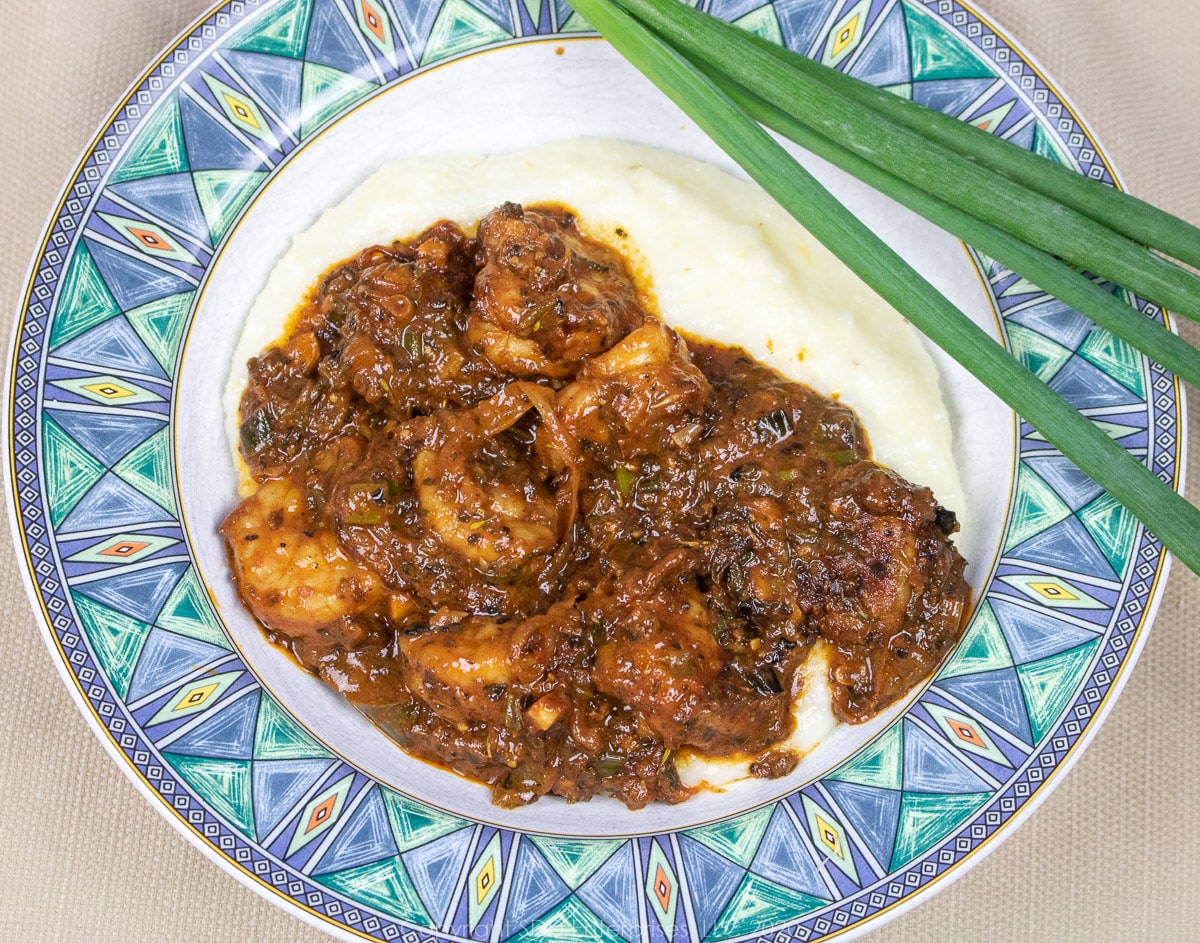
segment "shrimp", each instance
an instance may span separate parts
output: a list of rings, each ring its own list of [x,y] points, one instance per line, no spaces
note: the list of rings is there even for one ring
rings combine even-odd
[[[592,678],[597,690],[638,709],[644,722],[671,749],[690,747],[711,755],[758,751],[787,732],[789,699],[768,666],[757,666],[718,640],[714,613],[692,578],[696,562],[696,550],[677,548],[666,553],[648,570],[631,571],[609,591],[600,591],[582,602],[588,621],[603,628],[604,640],[597,648]],[[762,699],[763,713],[727,711],[721,709],[749,688],[754,688]],[[764,713],[770,721],[764,731]]]
[[[526,209],[511,203],[498,207],[479,223],[476,262],[479,266],[467,332],[468,339],[496,365],[517,376],[561,378],[572,376],[583,360],[607,350],[645,319],[632,282],[618,254],[580,234],[572,214],[559,209]]]
[[[443,416],[437,432],[413,458],[413,478],[423,518],[447,546],[482,568],[511,568],[554,550],[568,531],[574,515],[577,475],[572,471],[574,444],[561,432],[551,406],[551,393],[532,383],[516,383],[472,410]],[[510,428],[532,407],[544,418],[531,456],[497,442],[497,437]],[[560,471],[567,472],[567,486],[552,489],[548,483]]]
[[[674,331],[657,320],[649,320],[609,350],[587,362],[576,381],[558,392],[555,407],[561,421],[580,437],[602,446],[621,441],[623,459],[660,450],[664,438],[695,422],[712,392],[706,377],[692,364],[685,341]]]
[[[274,631],[293,638],[310,633],[315,628],[370,614],[385,601],[385,588],[380,578],[348,557],[340,547],[336,536],[308,510],[301,487],[292,479],[267,480],[255,493],[243,501],[226,519],[219,530],[227,542],[232,570],[241,596],[257,619]]]
[[[482,720],[503,724],[506,705],[504,695],[513,680],[510,642],[506,628],[485,617],[469,617],[448,630],[399,637],[398,641],[404,680],[409,691],[452,723],[472,722]]]

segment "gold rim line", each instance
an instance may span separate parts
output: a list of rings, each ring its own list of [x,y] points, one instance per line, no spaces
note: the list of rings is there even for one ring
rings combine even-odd
[[[214,252],[192,305],[193,324],[211,280],[210,275],[230,242],[257,204],[291,161],[311,143],[382,96],[442,67],[487,54],[523,46],[572,42],[604,42],[603,37],[587,33],[530,37],[519,37],[480,49],[470,50],[414,71],[403,78],[362,98],[285,156],[243,207]],[[252,666],[245,650],[229,630],[227,621],[207,579],[201,578],[201,584],[237,653],[265,690],[288,715],[315,740],[344,761],[359,768],[342,754],[341,750],[316,732],[292,711]],[[679,830],[703,827],[739,816],[785,798],[804,786],[817,781],[869,747],[867,742],[804,781],[750,808],[716,816],[685,826]],[[1004,552],[1002,540],[1010,516],[1018,462],[1018,423],[1014,412],[1012,460],[1004,522],[987,571],[989,583]],[[984,273],[964,241],[956,240],[986,297],[998,340],[1003,341],[1003,324]],[[177,448],[171,451],[176,499],[180,509],[180,521],[189,553],[192,549],[192,536],[184,513]],[[433,801],[415,796],[386,778],[362,771],[412,799],[462,819],[462,813]],[[567,837],[600,840],[657,836],[658,831],[637,831],[612,835],[571,834]],[[910,704],[920,698],[936,680],[936,672],[906,697]],[[177,360],[177,374],[181,370],[192,335],[190,328],[183,340]],[[178,433],[177,413],[178,399],[173,397],[171,407],[171,432],[173,444]],[[514,827],[497,821],[466,818],[467,822],[478,822],[507,830]],[[477,785],[451,770],[429,764],[434,770],[456,776],[466,783]],[[545,832],[527,827],[520,830],[535,834],[562,836],[562,832]],[[202,575],[194,552],[191,559],[198,575]],[[902,715],[888,725],[888,729],[902,719]]]
[[[1140,621],[1133,634],[1129,651],[1118,669],[1116,677],[1098,706],[1084,732],[1066,752],[1062,760],[1020,806],[989,836],[957,862],[900,900],[879,911],[866,921],[861,920],[849,927],[831,934],[830,938],[841,935],[852,930],[861,930],[877,917],[903,904],[911,904],[916,897],[968,862],[974,865],[979,859],[978,850],[991,843],[997,836],[1006,837],[1014,830],[1010,827],[1014,819],[1020,818],[1032,811],[1049,792],[1045,787],[1052,783],[1056,785],[1061,775],[1099,728],[1100,724],[1115,701],[1115,694],[1122,686],[1133,663],[1136,659],[1144,642],[1147,614],[1156,610],[1160,600],[1155,598],[1169,557],[1164,547],[1160,552],[1154,580],[1147,596],[1148,603]],[[42,616],[47,638],[51,640],[61,659],[60,666],[67,668],[67,674],[71,675],[80,704],[94,719],[102,740],[106,738],[116,754],[124,758],[126,762],[122,764],[146,785],[147,790],[160,798],[161,803],[181,824],[188,836],[196,839],[212,852],[219,863],[228,865],[240,875],[244,874],[265,889],[323,921],[335,923],[340,930],[359,936],[364,936],[345,924],[311,910],[295,898],[288,896],[260,879],[203,838],[200,834],[183,820],[158,792],[153,789],[132,763],[116,746],[116,742],[84,694],[78,678],[71,672],[61,645],[52,627],[49,614],[39,586],[30,578],[32,563],[29,547],[16,498],[15,444],[10,435],[6,457],[10,466],[9,484],[12,489],[15,530],[20,534],[20,544],[27,567],[22,575],[37,602]],[[39,247],[33,256],[29,277],[13,331],[14,338],[19,338],[21,329],[24,324],[36,274],[36,265],[46,249],[54,223],[59,216],[69,194],[71,184],[77,179],[87,161],[114,120],[153,71],[209,18],[218,10],[224,7],[225,3],[218,3],[188,26],[142,74],[134,83],[125,97],[110,114],[85,150],[64,188],[57,206],[52,212]],[[1018,57],[1036,73],[1059,98],[1063,106],[1084,131],[1105,167],[1120,188],[1120,180],[1090,128],[1079,116],[1074,108],[1014,41],[967,4],[962,3],[1011,48]],[[519,37],[508,43],[478,50],[431,65],[429,69],[451,64],[465,58],[513,45],[537,41],[553,41],[559,43],[581,40],[591,40],[592,35],[551,35],[543,40],[536,40],[532,37]],[[9,408],[12,415],[15,399],[15,375],[19,352],[15,343],[9,374]],[[1174,481],[1177,488],[1182,473],[1179,461],[1181,437],[1177,437],[1175,450],[1176,466]],[[184,530],[185,540],[190,541],[181,508],[180,523]],[[1179,382],[1176,378],[1174,385],[1176,403],[1180,402]],[[238,226],[253,203],[253,199],[242,212]],[[236,27],[240,28],[253,19],[253,14]],[[425,72],[419,71],[410,74],[405,80]],[[192,309],[199,305],[200,297],[199,292]],[[320,134],[338,122],[335,121],[321,130]],[[1169,313],[1164,308],[1163,315],[1167,321]],[[374,98],[374,94],[360,104],[364,104]],[[178,471],[176,467],[176,489],[178,489]],[[207,286],[207,275],[200,291]],[[353,109],[340,116],[338,121],[350,113]],[[171,459],[176,462],[176,455],[174,451]],[[178,363],[182,363],[182,348]],[[954,27],[947,24],[955,33]],[[175,411],[172,405],[172,418]],[[217,252],[210,265],[214,263]]]
[[[926,889],[938,883],[946,876],[959,870],[962,865],[968,863],[972,867],[981,857],[976,853],[987,844],[990,853],[992,840],[999,834],[1005,839],[1013,830],[1009,826],[1013,819],[1032,811],[1057,785],[1062,767],[1072,765],[1080,744],[1088,742],[1100,726],[1096,719],[1105,717],[1115,699],[1113,692],[1118,692],[1123,685],[1126,666],[1136,659],[1144,640],[1144,631],[1147,613],[1156,610],[1157,606],[1149,604],[1154,600],[1167,551],[1162,547],[1154,581],[1147,596],[1148,603],[1141,619],[1133,634],[1129,653],[1123,660],[1112,685],[1100,703],[1089,724],[1054,769],[1018,808],[989,836],[957,862],[926,883],[921,885],[910,894],[903,897],[879,911],[867,920],[862,920],[830,935],[830,939],[855,929],[862,929],[879,916],[903,904],[909,904]],[[999,29],[992,21],[982,15],[972,6],[959,0],[960,4],[969,10],[995,35],[1009,46],[1022,62],[1034,72],[1058,98],[1073,119],[1082,127],[1087,138],[1094,145],[1097,155],[1112,178],[1117,189],[1123,190],[1122,181],[1097,140],[1094,131],[1082,120],[1073,106],[1035,62],[1027,51],[1010,38],[1008,33]],[[1000,561],[1003,557],[1003,539],[1011,519],[1013,494],[1020,462],[1019,416],[1012,410],[1013,420],[1012,460],[1008,488],[1008,500],[1005,511],[1005,517],[999,532],[999,541],[993,552],[992,559],[988,572],[988,583],[993,580]],[[584,34],[577,36],[570,35],[562,36],[552,35],[545,38],[521,37],[510,42],[474,51],[430,65],[428,71],[480,54],[510,47],[514,45],[543,42],[582,41],[604,41],[600,36]],[[988,300],[994,326],[1000,331],[1000,337],[1004,336],[1003,320],[984,273],[965,242],[961,240],[956,240],[967,256],[971,268],[975,273]],[[281,164],[272,170],[272,175],[254,195],[241,211],[237,220],[227,233],[222,245],[217,250],[210,262],[210,272],[229,240],[241,225],[259,198],[275,180]],[[314,138],[327,131],[383,93],[399,86],[410,79],[426,73],[425,69],[409,74],[404,80],[365,98],[322,129]],[[657,831],[623,836],[573,836],[581,838],[600,840],[614,838],[626,840],[657,835]],[[755,809],[748,809],[713,818],[687,828],[697,828],[739,816]],[[289,715],[319,742],[326,746],[345,761],[341,753],[318,736],[288,710]],[[1177,490],[1180,476],[1180,440],[1177,436],[1175,457],[1176,467],[1173,483]],[[204,292],[208,287],[209,278],[207,272],[193,305],[193,311],[198,310]],[[180,517],[190,549],[191,538],[182,509],[182,498],[177,494],[180,505]],[[914,701],[936,682],[936,672],[925,683],[915,696]],[[181,367],[191,333],[189,329],[177,362]],[[243,661],[251,668],[244,652],[230,633],[226,630]],[[840,765],[862,752],[869,745],[865,744],[837,763]],[[215,612],[220,612],[205,579],[202,584],[214,607]],[[762,803],[756,808],[781,800],[797,790],[793,789],[787,793]],[[996,76],[1019,93],[1004,74],[997,69]],[[1173,387],[1177,403],[1180,397],[1179,379],[1175,377]],[[177,450],[172,449],[172,461],[176,466],[176,491],[178,486]],[[970,41],[964,36],[950,24],[946,24],[964,42]],[[1040,111],[1027,102],[1037,121],[1042,115]],[[1169,312],[1165,309],[1161,309],[1168,328],[1170,327]],[[460,813],[434,805],[459,818],[464,818]],[[264,690],[275,697],[274,692],[259,678]],[[305,143],[289,154],[287,159],[302,150]],[[172,421],[172,436],[176,434],[177,425]],[[173,400],[172,411],[173,419],[177,400]],[[976,602],[976,611],[983,602],[982,598]],[[496,826],[512,830],[511,826]],[[275,698],[279,706],[283,707],[282,702]],[[426,801],[412,796],[418,802]],[[890,727],[902,718],[897,718]],[[1051,789],[1044,788],[1052,783]],[[1144,534],[1146,528],[1141,525]],[[533,832],[527,829],[520,830]]]
[[[240,211],[237,219],[215,249],[191,307],[192,324],[211,280],[209,275],[232,239],[259,200],[277,180],[282,170],[311,143],[379,98],[404,86],[409,81],[462,61],[523,46],[601,41],[599,37],[589,34],[566,34],[534,37],[518,37],[480,49],[469,50],[413,71],[404,77],[365,96],[295,148],[279,163]],[[235,651],[262,688],[295,723],[336,757],[379,783],[395,790],[411,800],[429,806],[472,825],[480,824],[513,831],[514,826],[497,821],[471,818],[434,800],[417,797],[386,777],[369,772],[357,763],[346,758],[341,750],[316,732],[290,709],[254,667],[245,650],[229,629],[221,608],[199,566],[187,517],[183,512],[184,502],[180,486],[179,451],[175,444],[179,426],[177,420],[178,398],[172,397],[170,427],[172,442],[171,458],[174,492],[179,509],[179,521],[193,566],[209,601]],[[577,834],[568,837],[592,840],[629,839],[657,835],[658,831],[639,831],[621,835]],[[176,374],[180,373],[192,335],[190,327],[182,342],[176,362]],[[439,772],[454,776],[471,785],[480,785],[452,771],[415,757],[410,757]],[[529,826],[519,831],[552,837],[563,836],[562,832],[539,831]],[[723,816],[686,826],[690,828],[700,827],[730,816]]]
[[[295,155],[300,154],[307,145],[329,131],[384,94],[401,87],[409,81],[460,61],[519,46],[569,42],[604,42],[603,38],[594,34],[569,34],[538,37],[517,37],[482,49],[470,50],[414,71],[403,78],[364,97],[291,152],[272,170],[271,175],[245,205],[213,255],[192,307],[193,312],[198,311],[210,280],[209,274],[229,243],[260,199]],[[243,649],[226,627],[226,633],[237,652],[268,694],[312,737],[341,759],[383,784],[388,779],[368,772],[346,758],[338,748],[319,735],[292,712],[253,668]],[[1005,517],[988,571],[988,582],[993,579],[1003,553],[1003,537],[1011,517],[1012,501],[1019,462],[1019,417],[1013,411],[1013,459],[1010,472]],[[803,786],[820,779],[867,748],[870,744],[863,744],[825,771],[775,797],[767,799],[751,808],[712,817],[676,830],[699,828],[736,817],[784,798]],[[994,325],[1003,337],[1003,322],[983,271],[962,240],[957,240],[987,297]],[[485,824],[514,831],[514,826],[496,821],[466,817],[459,811],[413,795],[398,785],[390,784],[393,788],[415,801],[429,805],[470,823]],[[180,506],[180,521],[190,551],[192,539],[179,490],[178,449],[172,449],[172,458],[175,474],[176,496]],[[658,831],[639,831],[614,835],[593,835],[577,834],[569,837],[593,840],[623,840],[658,835]],[[216,614],[220,617],[221,610],[205,578],[201,582]],[[936,682],[936,673],[910,696],[915,701]],[[177,362],[180,370],[192,335],[190,329],[184,340]],[[561,832],[545,832],[525,827],[517,830],[534,834],[561,835]],[[1022,50],[1013,45],[1014,52],[1032,68],[1036,69]],[[1011,44],[1006,35],[988,24],[999,37]],[[178,408],[178,398],[172,400],[172,421]],[[172,438],[178,434],[178,424],[171,421]],[[1061,94],[1038,72],[1048,86],[1061,98]],[[969,41],[950,25],[946,24],[964,42]],[[1007,77],[998,71],[996,76],[1009,85]],[[456,775],[451,771],[434,766],[440,772]],[[193,554],[193,563],[199,576],[200,569]],[[1040,114],[1031,106],[1036,118]],[[1097,155],[1103,154],[1097,144]],[[889,728],[902,718],[898,717]]]
[[[4,456],[8,469],[7,483],[10,489],[13,535],[26,565],[20,578],[40,618],[43,640],[58,658],[55,666],[59,674],[70,678],[69,690],[93,734],[127,776],[149,796],[159,800],[149,802],[211,861],[236,877],[249,879],[263,896],[271,895],[313,916],[361,939],[376,939],[318,912],[265,881],[217,847],[184,819],[162,793],[154,788],[132,760],[120,748],[114,736],[87,697],[77,676],[72,670],[56,633],[40,586],[33,578],[33,562],[17,496],[15,442],[6,424],[3,435],[7,445]],[[180,31],[130,85],[89,140],[61,190],[57,203],[48,215],[41,240],[31,257],[23,295],[19,299],[11,337],[12,355],[7,367],[8,416],[15,412],[16,376],[20,350],[17,342],[24,326],[37,273],[37,263],[44,255],[54,227],[74,185],[108,130],[155,70],[208,20],[228,4],[228,0],[218,0]],[[214,812],[202,799],[192,797],[235,834],[240,834]],[[41,429],[36,432],[37,453],[41,453]],[[240,29],[256,17],[252,14],[234,29]],[[396,919],[382,914],[385,920]]]

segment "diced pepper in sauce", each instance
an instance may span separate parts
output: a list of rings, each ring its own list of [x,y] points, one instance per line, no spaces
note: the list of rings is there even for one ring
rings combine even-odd
[[[631,807],[689,797],[674,768],[679,755],[747,758],[754,776],[786,776],[797,759],[777,746],[791,734],[799,672],[815,642],[825,642],[836,715],[860,723],[903,696],[940,663],[961,634],[971,595],[950,537],[956,522],[928,491],[871,462],[866,436],[851,410],[777,374],[740,350],[686,339],[650,315],[619,253],[582,235],[569,209],[504,204],[481,221],[475,238],[446,221],[409,240],[370,248],[328,272],[300,313],[289,338],[252,360],[240,410],[242,452],[259,489],[232,512],[221,527],[239,594],[273,640],[344,695],[407,751],[490,786],[497,804],[513,807],[552,793],[573,801],[611,793]]]

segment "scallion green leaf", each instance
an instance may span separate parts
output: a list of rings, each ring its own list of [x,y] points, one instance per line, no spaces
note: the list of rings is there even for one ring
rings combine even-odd
[[[766,132],[696,66],[610,0],[574,0],[575,9],[600,30],[610,43],[657,85],[774,198],[871,287],[997,395],[1136,516],[1187,566],[1200,574],[1200,513],[1000,347],[833,197]]]
[[[1029,151],[970,123],[921,105],[812,60],[747,31],[746,39],[798,70],[809,75],[873,111],[1018,182],[1075,209],[1115,231],[1192,266],[1200,269],[1200,228],[1139,199],[1034,152]]]
[[[615,479],[618,491],[623,499],[628,499],[632,494],[634,485],[636,478],[636,472],[635,468],[629,465],[622,464],[617,466],[615,470]]]
[[[812,129],[905,180],[1044,251],[1094,273],[1182,315],[1200,320],[1200,279],[1078,211],[959,154],[901,124],[869,112],[836,89],[813,78],[748,39],[745,32],[672,0],[615,0],[627,12],[643,22],[703,70],[723,74],[776,107],[801,119]]]
[[[821,135],[789,115],[720,76],[713,80],[754,119],[828,160],[966,242],[1090,318],[1093,322],[1136,348],[1192,385],[1200,388],[1200,353],[1177,335],[1132,308],[1111,291],[1048,253],[1037,249],[935,197],[880,168]]]

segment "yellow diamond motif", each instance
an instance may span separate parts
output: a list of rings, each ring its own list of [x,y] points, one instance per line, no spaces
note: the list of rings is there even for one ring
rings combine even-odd
[[[202,687],[191,689],[172,706],[172,711],[191,710],[200,706],[220,687],[219,683],[215,682]]]
[[[97,403],[105,403],[118,402],[123,405],[160,401],[162,397],[124,378],[120,378],[110,375],[91,375],[51,381],[54,386]]]
[[[261,126],[248,105],[228,92],[224,92],[223,96],[231,114],[254,131],[260,130]]]
[[[1106,606],[1102,601],[1092,596],[1086,591],[1057,578],[1041,574],[1015,574],[1002,576],[999,578],[1036,602],[1053,608],[1078,609],[1101,609]]]
[[[478,874],[476,878],[476,897],[477,903],[482,904],[495,882],[495,858],[489,858],[483,868]]]
[[[859,15],[856,13],[852,18],[837,34],[830,54],[835,57],[845,50],[848,46],[852,44],[857,33],[859,21]]]
[[[872,0],[858,0],[842,12],[841,17],[833,27],[825,42],[821,62],[828,66],[835,67],[853,54],[861,45],[867,31],[868,19],[872,6]]]
[[[800,793],[808,831],[817,846],[823,846],[828,852],[827,861],[845,874],[858,884],[857,870],[849,843],[849,838],[832,813],[826,811],[807,795]]]
[[[206,73],[201,73],[206,84],[227,118],[242,130],[273,148],[277,147],[278,143],[261,109],[251,96]]]
[[[210,674],[188,684],[172,699],[167,701],[145,725],[149,727],[166,722],[172,722],[213,708],[224,694],[242,674],[242,669],[214,674]]]
[[[823,844],[829,848],[830,852],[839,858],[845,857],[838,831],[818,814],[815,818],[818,826],[818,834]]]
[[[135,395],[134,391],[130,390],[111,382],[102,382],[98,383],[85,385],[82,388],[109,400],[115,400]]]
[[[1075,601],[1081,598],[1061,584],[1054,582],[1028,582],[1027,586],[1045,598],[1052,601]]]
[[[472,868],[468,877],[468,887],[473,888],[473,894],[470,890],[467,895],[468,911],[468,936],[473,934],[490,906],[493,904],[505,879],[502,846],[500,832],[494,833]]]

